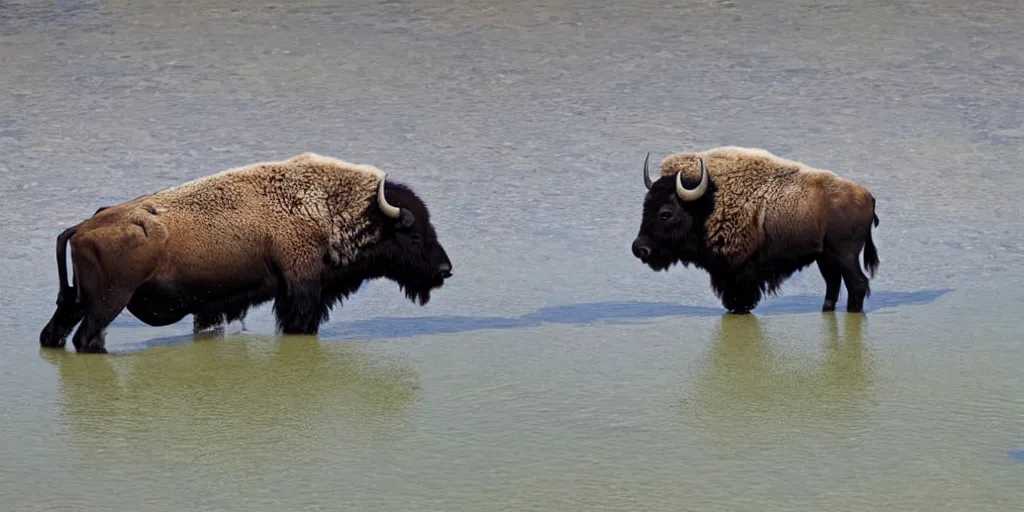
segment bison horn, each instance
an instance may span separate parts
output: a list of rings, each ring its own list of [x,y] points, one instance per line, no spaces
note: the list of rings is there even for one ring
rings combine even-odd
[[[693,201],[702,197],[706,191],[708,184],[708,171],[702,158],[698,157],[700,167],[701,179],[697,187],[691,190],[686,189],[682,184],[681,179],[682,172],[677,173],[676,178],[676,190],[679,197],[682,201]]]
[[[400,215],[400,208],[394,206],[388,203],[384,193],[386,177],[386,173],[379,182],[377,194],[377,199],[379,207],[385,215],[393,219],[398,219]]]
[[[651,189],[653,182],[649,175],[648,166],[649,158],[650,154],[648,151],[644,164],[644,181],[646,189],[649,190]]]

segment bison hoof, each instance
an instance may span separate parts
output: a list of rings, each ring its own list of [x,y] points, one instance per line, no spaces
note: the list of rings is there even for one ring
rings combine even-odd
[[[225,330],[223,326],[219,326],[211,328],[204,329],[192,332],[195,340],[202,340],[223,338],[225,334]]]
[[[751,310],[749,309],[734,309],[732,310],[728,310],[729,314],[742,315],[750,314]]]
[[[834,312],[836,308],[836,301],[826,300],[823,304],[821,312]]]
[[[220,323],[208,324],[204,324],[204,322],[194,322],[193,327],[193,337],[214,336],[222,335],[225,331],[225,325]]]
[[[63,337],[54,335],[52,327],[48,326],[41,332],[39,341],[41,346],[45,348],[64,348],[67,340],[66,336]]]

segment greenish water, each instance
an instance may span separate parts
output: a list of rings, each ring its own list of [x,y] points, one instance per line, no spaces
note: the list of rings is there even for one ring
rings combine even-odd
[[[729,316],[686,319],[683,333],[678,318],[634,325],[530,328],[519,331],[480,331],[471,336],[426,336],[407,341],[369,343],[238,337],[219,342],[174,344],[119,356],[82,358],[70,353],[46,353],[34,380],[53,383],[55,395],[38,401],[15,451],[17,465],[6,465],[4,482],[48,482],[44,490],[14,489],[13,510],[53,510],[59,503],[75,509],[215,510],[352,509],[422,510],[593,509],[781,510],[950,509],[1011,510],[1020,499],[1020,466],[1006,455],[1019,440],[1020,398],[1016,378],[1024,359],[1012,347],[1013,324],[994,325],[984,331],[988,350],[951,332],[957,324],[936,317],[923,321],[920,311],[859,316],[806,314],[769,318]]]
[[[304,2],[0,2],[0,287],[0,509],[7,511],[348,510],[807,510],[1018,510],[1024,503],[1024,463],[1012,454],[1024,448],[1024,347],[1021,343],[1022,212],[1024,7],[1011,2],[800,2],[428,2]],[[125,314],[108,331],[109,356],[39,350],[37,334],[52,313],[57,281],[52,244],[60,230],[103,206],[233,166],[306,151],[376,164],[424,196],[456,273],[425,309],[407,303],[392,283],[374,282],[333,313],[319,338],[274,338],[269,305],[220,340],[190,340],[190,323],[151,329]],[[724,316],[702,273],[688,268],[653,274],[629,254],[640,217],[642,156],[723,144],[756,145],[866,184],[878,198],[880,271],[864,316],[818,313],[825,287],[814,267],[795,277],[750,316]]]

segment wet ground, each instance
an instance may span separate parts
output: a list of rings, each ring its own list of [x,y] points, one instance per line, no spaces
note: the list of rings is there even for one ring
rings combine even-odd
[[[1020,327],[1024,116],[1024,6],[1019,2],[742,2],[424,1],[348,2],[115,2],[0,2],[0,303],[0,500],[5,510],[476,510],[1015,510],[1024,502],[1024,400]],[[39,350],[38,332],[52,313],[57,285],[53,243],[58,232],[104,206],[223,169],[307,151],[378,165],[427,200],[456,275],[425,309],[411,305],[390,282],[372,282],[334,314],[318,341],[274,338],[269,304],[250,315],[248,332],[210,343],[190,341],[190,322],[150,329],[125,314],[108,331],[109,357]],[[815,268],[796,276],[751,316],[724,316],[703,274],[691,268],[652,273],[629,254],[640,218],[642,157],[728,144],[756,146],[839,173],[868,187],[878,199],[880,270],[864,317],[818,313],[824,288]]]

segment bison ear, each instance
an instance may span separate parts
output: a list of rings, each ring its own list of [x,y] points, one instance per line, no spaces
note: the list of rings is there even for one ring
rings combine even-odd
[[[402,228],[407,229],[411,227],[414,224],[415,218],[411,211],[406,208],[402,208],[399,218],[398,223]]]

